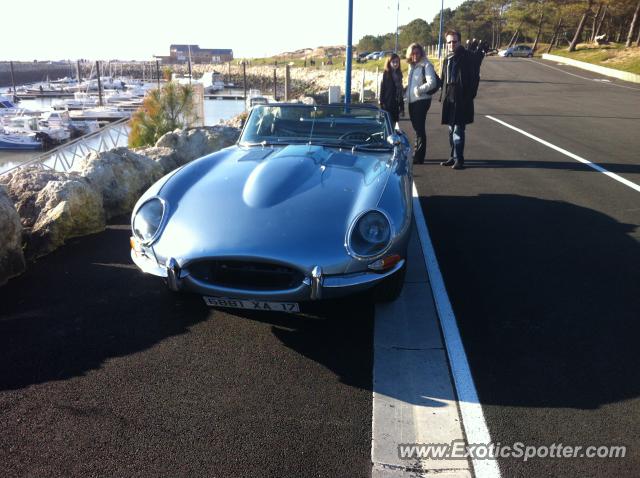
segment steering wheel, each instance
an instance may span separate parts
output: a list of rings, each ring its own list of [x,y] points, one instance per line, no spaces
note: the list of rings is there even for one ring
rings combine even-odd
[[[339,140],[345,140],[349,139],[360,140],[366,142],[371,142],[372,138],[370,133],[365,131],[350,131],[343,134],[338,137]]]

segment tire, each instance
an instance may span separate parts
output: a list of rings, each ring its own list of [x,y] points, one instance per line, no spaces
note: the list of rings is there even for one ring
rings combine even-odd
[[[506,57],[510,57],[514,56],[510,53],[506,54]]]
[[[531,58],[534,56],[532,54],[528,54],[527,57],[527,58]]]
[[[406,273],[406,263],[401,269],[375,287],[371,291],[371,300],[374,302],[393,302],[400,296],[404,284],[404,280]]]

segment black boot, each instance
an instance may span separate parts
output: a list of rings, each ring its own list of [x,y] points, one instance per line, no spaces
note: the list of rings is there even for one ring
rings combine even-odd
[[[450,158],[446,161],[440,162],[440,165],[443,166],[453,166],[455,162],[454,158]]]
[[[456,159],[451,167],[453,169],[459,170],[460,169],[464,169],[464,160],[460,160]]]

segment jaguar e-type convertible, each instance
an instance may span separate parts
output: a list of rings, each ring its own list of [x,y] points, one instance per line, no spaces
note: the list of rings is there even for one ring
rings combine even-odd
[[[169,290],[199,293],[210,306],[298,312],[301,303],[369,291],[359,295],[381,301],[394,300],[401,291],[406,267],[408,242],[412,221],[412,177],[408,138],[398,129],[393,128],[387,113],[373,106],[274,104],[255,106],[251,111],[237,144],[196,160],[166,175],[145,192],[135,206],[132,216],[131,258],[143,272],[165,278]]]

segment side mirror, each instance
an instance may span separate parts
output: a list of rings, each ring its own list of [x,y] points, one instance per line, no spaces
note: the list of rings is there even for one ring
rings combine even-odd
[[[387,142],[390,144],[394,146],[398,146],[403,143],[402,142],[402,136],[396,133],[393,133],[387,137]]]

